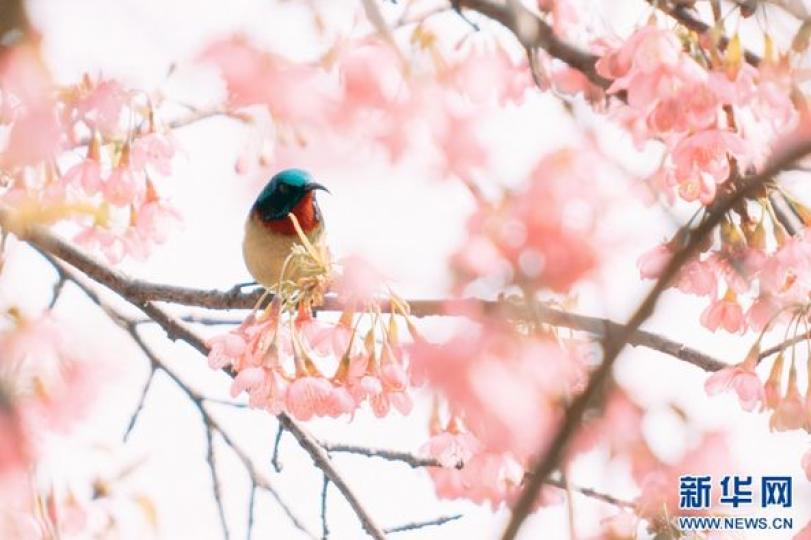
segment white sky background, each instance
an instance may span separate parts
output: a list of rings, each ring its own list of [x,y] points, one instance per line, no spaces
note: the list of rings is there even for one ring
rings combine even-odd
[[[125,448],[118,444],[148,371],[145,357],[100,313],[71,288],[56,308],[114,367],[101,403],[73,438],[49,458],[54,475],[76,480],[98,469],[113,470],[139,458],[147,460],[126,485],[152,496],[158,507],[161,538],[219,539],[220,529],[205,461],[202,425],[195,409],[165,376],[153,386],[135,431]],[[40,0],[31,2],[32,14],[46,37],[45,50],[54,72],[69,81],[85,70],[123,79],[125,85],[150,89],[161,83],[172,61],[192,58],[210,38],[245,30],[260,43],[289,50],[308,46],[308,22],[295,8],[261,0],[218,2],[187,0]],[[464,216],[473,206],[460,183],[417,177],[385,168],[371,153],[368,167],[333,167],[319,178],[334,194],[318,197],[328,225],[330,243],[336,254],[360,252],[391,278],[395,291],[410,298],[442,297],[448,285],[446,255],[464,239]],[[133,275],[158,282],[222,289],[249,279],[242,262],[240,249],[243,217],[265,177],[236,177],[232,166],[249,133],[233,121],[214,119],[175,132],[183,150],[169,186],[186,224],[145,263],[122,266]],[[768,434],[768,416],[744,414],[731,394],[710,400],[703,392],[704,372],[646,349],[626,350],[617,368],[619,381],[656,412],[644,428],[662,457],[676,460],[690,439],[666,404],[675,402],[706,428],[732,427],[735,451],[745,474],[792,474],[795,478],[795,527],[802,527],[811,517],[811,490],[800,469],[800,457],[811,441],[805,434]],[[398,535],[403,538],[492,538],[503,528],[507,514],[464,503],[437,502],[428,475],[401,464],[339,454],[333,460],[379,524],[384,527],[460,512],[465,517],[446,526]],[[246,447],[294,510],[318,533],[322,474],[288,434],[281,446],[282,474],[272,472],[269,462],[277,423],[263,412],[214,409],[231,434]],[[630,244],[614,253],[599,286],[583,290],[580,311],[624,319],[651,284],[639,281],[635,257],[666,236],[671,227],[658,211],[634,205],[615,225]],[[540,150],[574,141],[575,134],[561,110],[550,97],[534,97],[522,111],[511,111],[489,133],[508,150],[496,156],[505,171],[527,162]],[[416,451],[426,439],[429,401],[424,394],[408,419],[395,414],[379,422],[364,407],[350,424],[345,420],[312,421],[306,426],[321,439]],[[754,338],[709,333],[697,323],[702,305],[679,293],[668,293],[646,327],[730,362],[740,361]],[[0,281],[0,297],[34,311],[48,302],[47,268],[19,248]],[[148,335],[161,354],[188,382],[208,395],[227,397],[229,379],[207,367],[205,359],[185,345],[170,345],[155,328]],[[232,537],[244,538],[248,482],[232,453],[219,440],[220,474]],[[637,493],[621,480],[625,471],[602,468],[599,456],[590,456],[574,471],[572,481],[631,500]],[[268,496],[260,493],[257,502],[255,538],[287,539],[301,536]],[[591,2],[593,19],[607,21],[620,33],[645,17],[641,0]],[[554,507],[529,518],[520,538],[568,538],[564,507]],[[356,518],[333,485],[330,489],[328,517],[333,539],[363,537]],[[587,114],[582,118],[598,126],[610,151],[629,156],[627,164],[642,172],[651,160],[634,153],[626,135]],[[610,515],[614,509],[576,496],[574,509],[586,524],[596,515]],[[85,451],[90,443],[110,447],[116,455],[89,460]],[[169,88],[188,95],[192,74],[181,69],[181,80]],[[355,3],[334,2],[333,12],[351,12]],[[132,531],[130,538],[141,538],[144,531]]]

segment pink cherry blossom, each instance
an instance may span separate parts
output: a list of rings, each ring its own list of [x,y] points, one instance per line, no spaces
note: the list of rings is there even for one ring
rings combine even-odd
[[[102,253],[109,264],[114,265],[119,263],[126,256],[127,250],[123,238],[104,228],[96,226],[92,226],[85,229],[73,238],[74,242],[91,250],[98,250]]]
[[[444,499],[453,499],[464,498],[479,504],[489,502],[494,509],[505,503],[522,482],[524,473],[523,468],[507,454],[498,454],[487,452],[479,452],[470,459],[461,470],[446,468],[430,468],[428,471],[433,481],[437,496]]]
[[[230,102],[235,108],[259,104],[265,105],[276,119],[291,123],[300,122],[317,124],[319,119],[331,118],[334,98],[330,98],[326,74],[316,67],[290,61],[276,54],[260,50],[243,38],[237,37],[213,43],[201,54],[201,59],[216,66],[220,71],[227,86]]]
[[[33,451],[30,447],[29,438],[30,436],[18,412],[8,405],[4,405],[4,410],[0,411],[0,448],[0,480],[4,474],[10,471],[19,471],[24,470],[31,464]],[[4,401],[9,397],[3,396]]]
[[[132,168],[140,170],[148,167],[160,175],[166,176],[170,175],[172,171],[171,162],[176,150],[175,149],[177,144],[170,135],[154,132],[137,138],[132,146],[131,157]]]
[[[87,194],[92,195],[98,192],[102,184],[101,169],[99,162],[91,157],[86,159],[67,170],[63,177],[64,183],[79,185],[84,189]]]
[[[764,404],[767,409],[775,409],[779,404],[781,400],[781,386],[784,361],[784,356],[781,352],[774,360],[769,376],[764,386]]]
[[[673,253],[669,244],[661,244],[639,257],[637,262],[640,272],[641,277],[647,279],[654,279],[660,277],[661,273],[664,269],[672,257]]]
[[[469,462],[472,457],[481,451],[481,444],[472,434],[464,432],[456,432],[442,431],[432,436],[429,440],[422,448],[421,453],[429,457],[437,459],[442,466],[449,469],[456,468],[461,464]]]
[[[705,383],[705,392],[711,396],[730,390],[735,390],[742,408],[752,412],[765,398],[763,385],[754,370],[757,363],[758,351],[754,348],[742,363],[722,369],[710,376]]]
[[[811,520],[807,525],[794,536],[793,535],[792,540],[811,540]]]
[[[314,416],[323,416],[331,409],[333,388],[329,381],[322,377],[310,376],[303,376],[297,378],[288,385],[285,401],[287,410],[294,418],[304,421],[310,420]]]
[[[705,309],[701,315],[701,322],[705,327],[714,332],[719,328],[722,328],[728,332],[737,332],[743,329],[743,312],[741,307],[734,295],[730,295],[729,291],[724,298],[711,302]]]
[[[743,162],[741,166],[748,162],[750,152],[745,143],[739,136],[731,132],[714,129],[710,129],[696,133],[681,140],[673,149],[672,157],[675,168],[674,173],[676,180],[679,184],[705,174],[717,183],[725,182],[730,175],[729,156],[735,157]],[[706,205],[712,198],[706,202],[702,200]]]
[[[238,333],[234,332],[231,332],[210,338],[206,343],[210,350],[208,356],[209,366],[213,369],[220,369],[234,365],[236,360],[246,351],[247,345],[244,337]]]
[[[103,192],[105,199],[115,206],[126,206],[136,202],[136,197],[141,193],[143,181],[143,175],[130,167],[126,166],[120,166],[115,168],[105,182],[103,188]]]
[[[681,267],[676,283],[676,286],[683,292],[703,296],[714,296],[717,289],[717,278],[712,264],[708,262],[693,259]]]
[[[804,401],[801,396],[797,384],[796,365],[792,362],[789,372],[789,377],[786,394],[779,402],[776,406],[769,422],[770,430],[779,432],[802,429],[806,421],[806,413]]]
[[[802,462],[802,467],[809,481],[811,481],[811,450],[809,450],[803,455]]]
[[[105,135],[116,135],[120,130],[125,107],[129,104],[133,94],[116,80],[103,80],[95,83],[86,78],[82,93],[75,102],[75,108],[85,123],[92,129],[96,129]]]
[[[574,354],[555,343],[542,340],[515,340],[507,333],[493,329],[481,329],[472,335],[458,336],[439,346],[419,342],[411,349],[412,369],[447,397],[453,410],[463,418],[471,431],[489,449],[495,451],[510,451],[521,458],[533,455],[554,427],[557,417],[556,406],[562,395],[569,395],[582,381],[582,366]]]

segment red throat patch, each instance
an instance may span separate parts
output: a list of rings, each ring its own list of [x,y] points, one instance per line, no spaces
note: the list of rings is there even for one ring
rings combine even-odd
[[[293,209],[291,213],[296,217],[304,233],[308,234],[320,224],[320,217],[316,209],[313,192],[311,191],[306,193]],[[295,235],[296,232],[292,222],[287,216],[281,219],[264,222],[265,226],[275,233],[286,235]]]

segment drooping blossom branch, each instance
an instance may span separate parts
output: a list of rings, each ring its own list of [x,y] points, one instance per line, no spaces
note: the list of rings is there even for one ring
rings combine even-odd
[[[614,363],[627,343],[630,336],[652,314],[661,295],[678,273],[681,268],[698,250],[701,244],[735,205],[749,197],[765,183],[771,181],[775,176],[811,151],[811,139],[806,137],[792,143],[768,163],[759,173],[737,179],[737,190],[719,201],[703,222],[694,229],[687,225],[682,229],[683,237],[687,239],[683,247],[673,255],[654,286],[625,325],[615,334],[609,334],[603,340],[603,361],[592,375],[584,391],[578,395],[567,409],[561,424],[552,440],[539,449],[540,455],[514,508],[509,522],[502,536],[503,540],[511,540],[515,538],[523,522],[529,514],[544,482],[557,466],[571,439],[580,425],[583,416],[592,401],[609,379]]]

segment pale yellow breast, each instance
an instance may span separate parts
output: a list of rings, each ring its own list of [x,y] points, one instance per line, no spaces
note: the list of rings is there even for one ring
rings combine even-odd
[[[284,262],[290,253],[293,246],[300,243],[297,236],[290,236],[273,233],[255,218],[249,216],[245,225],[245,233],[243,241],[243,257],[248,270],[255,280],[266,287],[274,286],[278,283]],[[316,241],[321,235],[323,229],[319,226],[307,236],[312,241]],[[288,274],[289,278],[294,280],[298,277]]]

